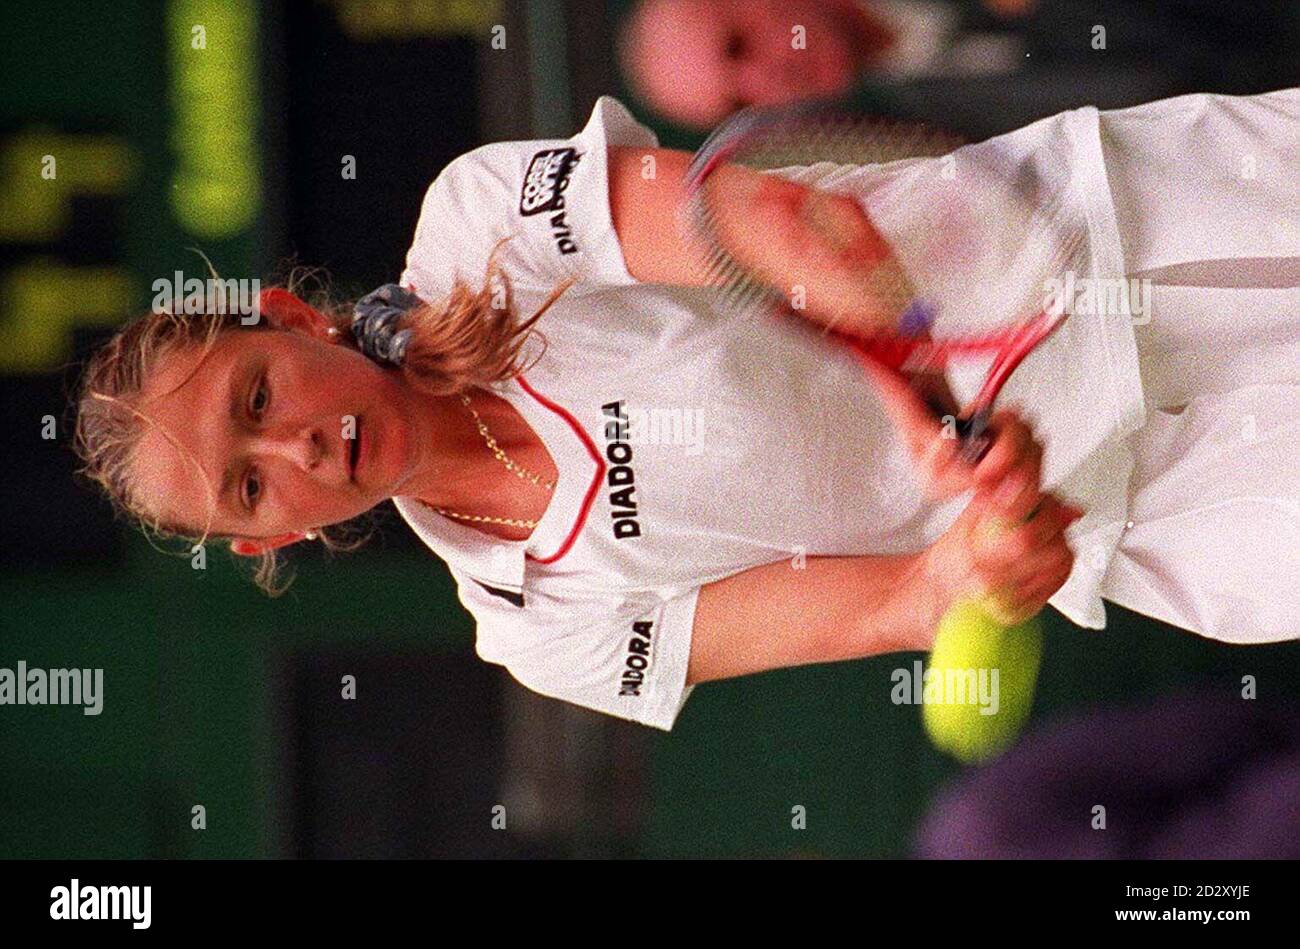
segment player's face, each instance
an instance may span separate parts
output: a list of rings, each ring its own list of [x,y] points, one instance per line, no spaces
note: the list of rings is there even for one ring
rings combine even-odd
[[[416,439],[408,422],[411,396],[397,374],[382,368],[352,348],[297,330],[228,330],[204,357],[199,346],[171,351],[160,358],[137,407],[158,425],[146,425],[131,471],[142,502],[165,521],[201,530],[213,510],[211,529],[215,534],[259,538],[320,527],[350,519],[391,496],[417,465]],[[197,462],[217,496],[214,508]],[[355,469],[351,462],[353,446],[360,451]]]
[[[633,80],[652,106],[671,119],[693,126],[710,126],[744,105],[773,105],[846,92],[858,72],[860,36],[836,2],[804,0],[649,0],[640,31],[640,44],[631,57]]]

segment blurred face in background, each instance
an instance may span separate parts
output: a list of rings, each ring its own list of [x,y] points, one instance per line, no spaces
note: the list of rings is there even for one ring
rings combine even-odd
[[[863,12],[856,0],[643,0],[630,20],[624,36],[623,63],[629,82],[646,103],[672,121],[695,127],[708,127],[745,105],[773,105],[848,92],[862,68],[892,41],[888,30]]]

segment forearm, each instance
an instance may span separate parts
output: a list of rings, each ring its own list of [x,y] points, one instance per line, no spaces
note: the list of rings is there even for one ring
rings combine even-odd
[[[896,330],[902,311],[916,295],[889,246],[856,200],[741,167],[720,170],[721,187],[732,191],[731,204],[752,208],[751,219],[744,223],[739,217],[720,224],[726,245],[740,255],[751,249],[750,240],[756,236],[763,255],[753,265],[764,273],[763,282],[778,289],[785,288],[791,308],[804,317],[850,335],[864,336],[878,330]],[[938,417],[957,416],[960,408],[942,372],[904,373]],[[781,234],[789,235],[789,246],[782,246]]]
[[[950,605],[942,588],[934,583],[929,550],[917,554],[850,557],[850,572],[857,577],[857,585],[844,591],[855,598],[858,640],[864,656],[904,650],[927,650],[932,646],[938,623]]]
[[[863,336],[883,330],[894,330],[915,293],[893,251],[856,198],[847,194],[826,191],[773,174],[732,166],[717,173],[717,233],[720,242],[756,279],[783,294],[791,309],[809,320],[850,335]]]
[[[811,557],[762,565],[704,586],[697,601],[688,682],[708,681],[790,666],[861,658],[895,651],[930,648],[939,619],[946,608],[938,587],[929,580],[927,555]]]

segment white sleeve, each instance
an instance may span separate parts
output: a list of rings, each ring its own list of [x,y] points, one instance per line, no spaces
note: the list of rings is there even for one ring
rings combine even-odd
[[[681,588],[661,593],[563,595],[562,599],[527,587],[522,596],[491,591],[481,583],[453,570],[458,582],[460,600],[477,620],[476,649],[481,659],[505,666],[518,683],[537,693],[608,714],[669,731],[693,689],[686,680],[695,610],[700,587]]]
[[[513,286],[548,293],[564,278],[579,278],[569,295],[604,286],[632,284],[612,222],[608,196],[607,149],[610,145],[657,148],[656,136],[637,122],[619,101],[606,95],[599,99],[584,130],[569,139],[504,142],[486,145],[457,158],[442,171],[426,194],[401,283],[430,299],[446,294],[456,276],[477,288],[484,278],[488,257],[500,239],[509,237],[498,258]]]

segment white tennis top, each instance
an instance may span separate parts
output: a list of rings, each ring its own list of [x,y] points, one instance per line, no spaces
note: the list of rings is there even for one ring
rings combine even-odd
[[[499,540],[434,512],[415,498],[394,498],[397,510],[453,573],[461,601],[477,620],[477,653],[539,693],[667,730],[692,691],[685,684],[696,601],[702,585],[759,565],[811,556],[911,552],[931,544],[955,518],[965,499],[934,505],[921,500],[910,465],[855,358],[798,317],[728,314],[713,306],[711,292],[638,283],[629,274],[611,221],[606,172],[606,146],[656,147],[656,139],[613,98],[602,97],[584,129],[571,139],[490,144],[452,161],[428,190],[401,282],[429,300],[444,296],[456,276],[480,286],[490,251],[501,237],[512,236],[500,255],[522,315],[530,315],[565,276],[580,279],[537,324],[550,343],[542,359],[520,378],[493,387],[538,432],[559,468],[553,500],[527,542]],[[1052,602],[1078,623],[1102,626],[1099,579],[1123,518],[1127,462],[1120,441],[1143,417],[1132,332],[1126,322],[1073,321],[1020,371],[1007,397],[1033,404],[1048,443],[1047,480],[1094,512],[1072,529],[1104,552],[1094,570],[1084,563]],[[1050,118],[1008,137],[1018,155],[1061,172],[1093,217],[1091,266],[1119,268],[1119,251],[1093,109]],[[852,170],[796,169],[787,172],[880,195],[867,202],[887,221],[892,184],[927,166],[923,161],[867,183]]]

